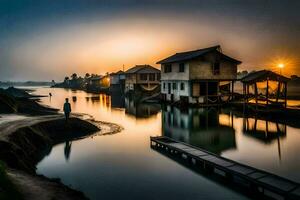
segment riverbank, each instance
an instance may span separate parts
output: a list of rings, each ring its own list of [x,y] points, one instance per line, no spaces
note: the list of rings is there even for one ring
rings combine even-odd
[[[101,134],[110,134],[118,132],[121,128],[114,124],[103,122],[98,122],[91,120],[82,120],[78,118],[70,118],[69,122],[66,124],[62,115],[53,115],[49,116],[29,117],[14,121],[9,121],[0,125],[0,159],[4,161],[8,167],[7,171],[7,175],[17,187],[25,199],[43,199],[47,200],[58,199],[87,199],[81,192],[71,189],[64,185],[57,179],[50,179],[35,173],[37,163],[49,152],[54,145],[67,141],[71,141],[81,139],[92,135],[101,130]],[[102,126],[104,130],[102,131]]]
[[[67,199],[87,199],[83,193],[72,189],[61,183],[59,179],[50,179],[41,175],[36,175],[36,165],[47,153],[51,152],[52,147],[60,143],[81,139],[92,135],[96,133],[103,134],[112,134],[120,131],[122,129],[118,125],[105,122],[98,122],[90,118],[83,121],[84,115],[76,114],[66,123],[63,114],[58,114],[58,110],[41,105],[37,101],[36,96],[28,94],[26,91],[13,88],[9,88],[5,90],[0,89],[0,111],[1,115],[0,130],[0,159],[4,162],[1,166],[2,172],[1,181],[6,185],[11,185],[11,187],[6,187],[2,184],[0,188],[4,199],[34,199],[38,200]]]

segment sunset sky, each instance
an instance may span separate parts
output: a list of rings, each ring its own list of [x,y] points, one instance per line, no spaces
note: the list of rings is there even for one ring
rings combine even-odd
[[[136,64],[148,64],[159,67],[155,62],[177,52],[192,50],[220,44],[224,53],[242,61],[239,70],[249,70],[267,68],[279,71],[277,65],[283,62],[285,66],[283,70],[284,75],[300,74],[300,11],[300,1],[258,0],[240,1],[232,0],[129,0],[11,0],[0,0],[0,80],[60,80],[74,72],[83,76],[86,72],[103,74],[107,72],[121,70],[124,63],[126,70]]]

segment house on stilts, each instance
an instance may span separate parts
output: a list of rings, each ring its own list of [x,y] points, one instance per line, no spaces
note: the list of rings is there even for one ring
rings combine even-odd
[[[146,94],[147,93],[151,93],[156,91],[161,92],[159,91],[160,87],[160,70],[153,67],[149,65],[137,65],[125,71],[125,92],[126,94],[131,93],[142,93]]]
[[[233,96],[234,86],[237,76],[237,65],[241,64],[241,61],[237,60],[222,53],[220,46],[215,46],[207,48],[192,51],[177,53],[156,63],[161,65],[161,91],[163,100],[170,102],[180,102],[194,104],[202,104],[206,105],[217,104],[230,100]]]
[[[243,84],[243,90],[244,100],[247,104],[256,106],[256,110],[259,107],[287,107],[287,84],[290,79],[286,77],[271,71],[267,70],[262,70],[260,71],[253,72],[242,78],[241,81]]]

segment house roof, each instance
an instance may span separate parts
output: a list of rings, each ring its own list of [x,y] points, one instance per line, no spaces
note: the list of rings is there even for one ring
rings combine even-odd
[[[219,52],[221,56],[225,59],[229,60],[238,64],[239,64],[242,62],[240,61],[225,55],[218,51],[219,48],[220,50],[220,45],[216,45],[218,46],[207,47],[209,48],[200,49],[192,51],[183,52],[177,53],[158,62],[156,63],[159,64],[164,64],[177,62],[186,61],[202,56],[206,54],[207,53],[215,51]]]
[[[253,72],[247,75],[240,80],[244,83],[252,83],[262,81],[264,81],[268,79],[274,81],[288,82],[290,79],[286,77],[271,71],[267,70],[263,70],[259,71]]]
[[[97,76],[99,75],[92,77],[89,79],[92,81],[96,81],[101,79],[103,77],[101,76]]]
[[[117,72],[110,73],[110,76],[115,75],[121,75],[125,73],[126,72],[124,72],[121,70],[120,70]]]
[[[125,72],[126,74],[139,73],[145,73],[147,72],[158,73],[161,71],[149,65],[136,65],[136,66],[129,69]]]

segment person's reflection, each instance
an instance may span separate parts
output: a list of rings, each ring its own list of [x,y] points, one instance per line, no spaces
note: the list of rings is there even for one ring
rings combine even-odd
[[[66,141],[64,151],[66,161],[67,159],[68,161],[70,156],[71,150],[71,148],[72,142],[68,141]]]

